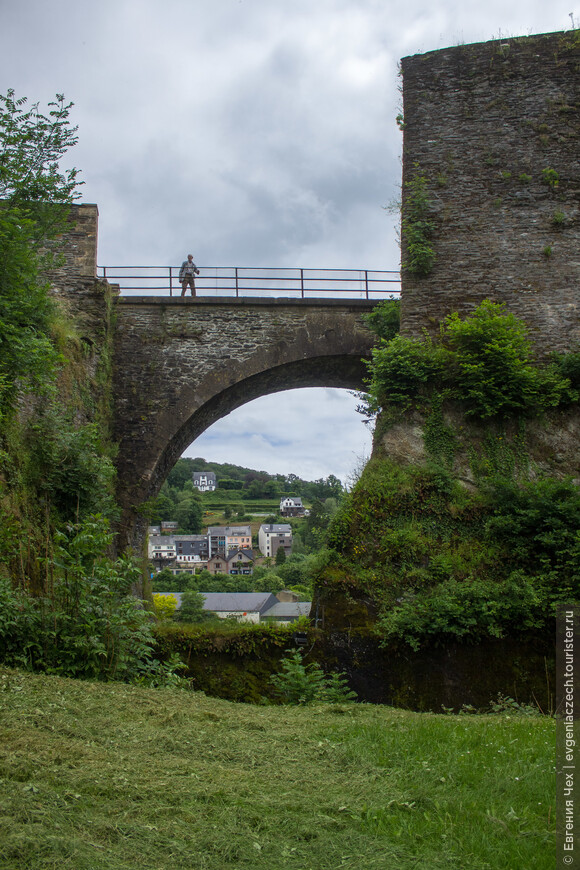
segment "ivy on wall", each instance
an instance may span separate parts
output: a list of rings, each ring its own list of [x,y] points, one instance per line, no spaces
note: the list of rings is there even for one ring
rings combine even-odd
[[[411,179],[404,184],[403,212],[401,227],[404,244],[405,257],[403,263],[403,269],[419,277],[426,277],[431,271],[436,260],[436,255],[431,241],[435,227],[433,216],[433,205],[427,189],[427,178],[421,171],[419,164],[415,162]]]

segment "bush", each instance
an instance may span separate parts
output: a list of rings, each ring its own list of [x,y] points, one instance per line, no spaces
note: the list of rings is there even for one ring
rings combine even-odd
[[[367,363],[370,375],[368,394],[359,410],[371,416],[381,409],[407,410],[413,406],[424,408],[434,402],[440,405],[444,399],[452,399],[463,404],[465,413],[483,420],[516,414],[536,415],[545,409],[579,400],[579,393],[575,386],[580,378],[580,355],[572,354],[559,357],[550,365],[538,366],[533,361],[530,343],[525,325],[512,314],[505,312],[503,305],[484,300],[470,317],[461,320],[456,312],[449,315],[442,326],[440,344],[434,345],[428,337],[418,340],[398,335],[373,350],[372,360]]]
[[[372,410],[394,406],[402,410],[410,408],[422,394],[426,386],[442,373],[443,361],[440,353],[436,352],[430,342],[417,340],[398,335],[389,342],[382,341],[379,347],[373,350],[371,363],[367,363],[371,376],[369,383],[369,394],[375,401]]]
[[[137,563],[125,557],[113,561],[102,556],[113,539],[103,518],[94,516],[80,524],[72,525],[57,533],[54,558],[51,597],[34,597],[3,583],[0,594],[0,657],[4,663],[71,677],[130,680],[147,671],[153,656],[155,643],[152,633],[150,616],[130,593],[131,587],[140,579],[141,573]]]
[[[496,416],[524,412],[533,413],[550,406],[556,406],[569,393],[570,383],[555,368],[541,369],[532,364],[531,346],[525,325],[512,314],[504,312],[504,306],[484,300],[469,318],[461,320],[456,312],[446,318],[443,334],[443,342],[452,352],[449,357],[450,369],[446,376],[457,397],[467,405],[466,413],[485,419]]]
[[[553,361],[558,371],[562,377],[570,381],[573,389],[580,390],[580,352],[571,352],[566,354],[553,354]]]
[[[400,327],[400,300],[386,300],[376,305],[369,314],[362,316],[368,327],[380,338],[388,341],[392,339],[399,333]]]
[[[153,573],[152,580],[152,586],[153,592],[183,592],[187,589],[191,579],[191,575],[185,572],[179,572],[175,574],[168,568],[164,568],[157,573]]]
[[[356,693],[348,689],[344,675],[336,673],[327,678],[319,666],[315,664],[303,665],[302,656],[300,650],[288,650],[286,655],[281,661],[282,669],[281,673],[271,676],[270,681],[274,686],[278,696],[285,704],[298,704],[302,705],[317,702],[344,702],[356,699]]]
[[[101,435],[97,424],[89,423],[82,425],[75,424],[69,414],[53,402],[47,409],[30,424],[27,435],[28,449],[28,461],[25,475],[29,486],[35,488],[57,512],[61,522],[73,522],[81,517],[99,513],[114,517],[116,512],[113,494],[115,477],[115,470],[111,459],[105,455]]]
[[[537,627],[543,622],[539,607],[540,601],[532,580],[521,573],[516,572],[504,581],[494,583],[470,578],[461,582],[451,578],[427,590],[407,591],[396,605],[383,613],[377,624],[377,631],[381,636],[384,644],[397,640],[402,640],[415,650],[429,642],[440,643],[454,639],[465,638],[475,642],[485,637],[503,637],[510,629],[517,632]]]
[[[519,486],[512,482],[497,481],[493,490],[494,510],[486,525],[486,537],[499,543],[505,554],[505,564],[513,569],[517,568],[534,578],[534,584],[546,614],[554,614],[558,603],[580,601],[580,490],[571,480],[542,479]]]

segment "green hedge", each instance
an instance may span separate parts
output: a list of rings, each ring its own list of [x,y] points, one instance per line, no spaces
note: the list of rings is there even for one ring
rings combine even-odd
[[[186,666],[181,675],[192,679],[194,688],[210,695],[239,702],[256,703],[275,699],[273,688],[269,681],[271,675],[279,670],[279,664],[287,649],[295,649],[294,634],[296,630],[294,626],[278,626],[267,624],[247,624],[230,628],[161,624],[154,629],[160,658],[165,661],[176,653]]]

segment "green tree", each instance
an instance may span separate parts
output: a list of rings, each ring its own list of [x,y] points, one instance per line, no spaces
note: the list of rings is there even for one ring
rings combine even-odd
[[[153,592],[184,592],[188,587],[191,576],[185,572],[180,572],[175,574],[168,568],[164,568],[160,571],[153,574],[152,581]]]
[[[176,463],[170,472],[167,478],[167,482],[169,486],[174,487],[179,490],[183,489],[186,482],[191,482],[194,468],[193,459],[182,457]]]
[[[163,521],[174,520],[173,514],[175,509],[175,503],[163,490],[150,504],[150,523],[159,525]]]
[[[162,595],[164,594],[153,594],[153,602],[154,612],[157,618],[161,621],[169,621],[173,619],[177,608],[177,598],[172,594]]]
[[[275,562],[276,565],[279,566],[283,565],[286,561],[286,554],[285,550],[283,546],[279,546],[276,553]]]
[[[243,487],[243,482],[238,480],[223,478],[218,481],[218,489],[229,490],[241,490]]]
[[[177,505],[175,509],[175,519],[179,524],[180,532],[191,534],[199,534],[201,531],[203,516],[202,502],[198,495],[190,495],[182,499]]]
[[[181,600],[181,605],[175,616],[177,621],[189,623],[197,623],[207,621],[216,618],[216,614],[210,611],[204,610],[204,596],[199,592],[190,589],[183,593]]]
[[[270,480],[265,483],[264,489],[264,494],[269,498],[279,498],[281,490],[280,483],[275,480]]]
[[[51,341],[50,330],[53,307],[48,294],[48,285],[40,276],[50,261],[49,256],[40,252],[64,227],[69,205],[77,195],[77,169],[61,171],[60,163],[66,151],[77,142],[76,129],[71,127],[68,119],[71,103],[66,103],[63,95],[57,95],[55,102],[50,102],[48,115],[41,114],[37,103],[26,111],[26,98],[16,98],[12,89],[0,96],[0,416],[0,422],[14,407],[19,394],[33,388],[36,393],[47,390],[53,381],[60,358]]]
[[[0,135],[1,139],[0,166],[0,198],[13,204],[19,203],[27,210],[34,204],[58,203],[69,204],[77,194],[78,180],[78,170],[74,168],[63,172],[59,167],[64,154],[78,142],[77,127],[71,128],[68,118],[73,103],[66,103],[63,94],[57,94],[55,101],[50,102],[48,115],[41,114],[38,102],[26,110],[27,97],[16,98],[14,90],[10,88],[6,95],[0,95]]]
[[[284,580],[276,573],[272,571],[266,571],[266,572],[257,577],[252,577],[252,591],[257,592],[269,592],[275,594],[285,588],[286,584]]]

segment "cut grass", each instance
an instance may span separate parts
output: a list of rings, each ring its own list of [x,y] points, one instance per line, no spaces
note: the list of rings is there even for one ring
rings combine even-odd
[[[458,716],[419,714],[371,705],[324,705],[309,707],[260,707],[231,703],[194,693],[75,681],[0,668],[0,867],[12,870],[67,868],[74,870],[198,870],[222,870],[226,867],[299,870],[457,868],[463,870],[540,870],[554,865],[554,721],[544,717]]]

